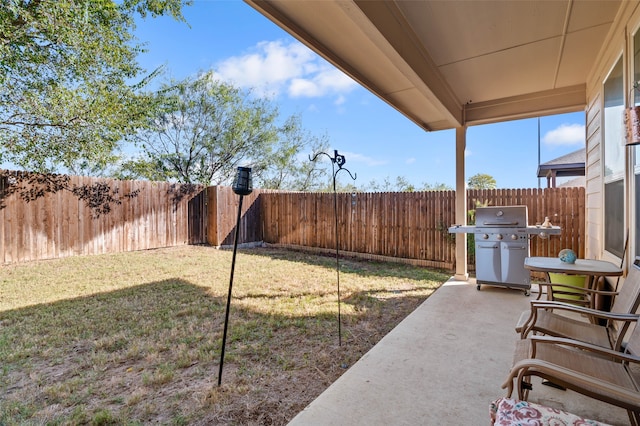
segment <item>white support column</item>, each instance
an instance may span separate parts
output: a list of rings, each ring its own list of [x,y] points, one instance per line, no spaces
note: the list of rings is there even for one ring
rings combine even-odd
[[[456,128],[456,193],[455,216],[456,224],[467,225],[467,201],[466,190],[465,167],[466,131],[466,126]],[[466,234],[456,234],[456,264],[455,279],[464,281],[468,280],[467,257],[467,238]]]

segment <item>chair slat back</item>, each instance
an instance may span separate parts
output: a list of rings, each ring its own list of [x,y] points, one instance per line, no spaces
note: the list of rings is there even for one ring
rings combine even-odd
[[[632,286],[640,287],[640,258],[639,256],[631,266],[630,264],[629,273],[624,283],[623,288],[616,298],[616,300],[623,296],[623,292],[628,283]],[[640,356],[640,326],[636,325],[633,330],[626,345],[626,351],[636,356]],[[635,313],[638,307],[637,302],[632,312]]]
[[[635,313],[640,305],[640,256],[630,266],[629,273],[622,286],[619,293],[615,298],[611,310],[611,312],[628,314],[629,313]]]

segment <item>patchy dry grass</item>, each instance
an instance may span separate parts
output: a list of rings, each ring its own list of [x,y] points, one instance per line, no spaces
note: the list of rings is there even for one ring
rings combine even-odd
[[[449,277],[443,274],[412,266],[341,259],[342,327],[342,346],[338,346],[335,258],[271,249],[256,249],[238,252],[222,387],[216,386],[231,258],[231,252],[198,246],[191,246],[123,254],[73,258],[2,267],[0,280],[0,424],[162,424],[285,424],[367,351]]]

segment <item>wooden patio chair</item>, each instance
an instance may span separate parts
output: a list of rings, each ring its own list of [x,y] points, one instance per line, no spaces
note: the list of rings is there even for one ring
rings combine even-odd
[[[640,389],[630,370],[640,368],[640,327],[635,327],[623,352],[569,339],[547,336],[535,336],[517,341],[513,367],[501,388],[507,388],[507,397],[511,397],[514,389],[514,379],[516,384],[519,399],[526,400],[533,389],[531,383],[531,376],[538,376],[555,384],[607,403],[626,409],[633,425],[640,425]]]
[[[628,275],[619,293],[615,296],[611,311],[603,311],[563,302],[539,300],[531,301],[531,310],[524,312],[516,327],[516,331],[520,333],[523,339],[532,334],[542,334],[552,336],[569,338],[618,351],[621,349],[624,337],[630,325],[639,320],[640,316],[635,313],[640,305],[640,258],[636,258],[635,262],[630,266]],[[573,312],[573,317],[566,315]]]

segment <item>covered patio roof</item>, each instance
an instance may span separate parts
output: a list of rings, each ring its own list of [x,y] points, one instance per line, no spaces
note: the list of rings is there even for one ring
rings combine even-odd
[[[610,30],[617,15],[633,2],[568,0],[544,1],[412,1],[324,0],[320,1],[244,0],[250,5],[427,131],[439,130],[477,124],[585,110],[587,76],[610,36]]]

